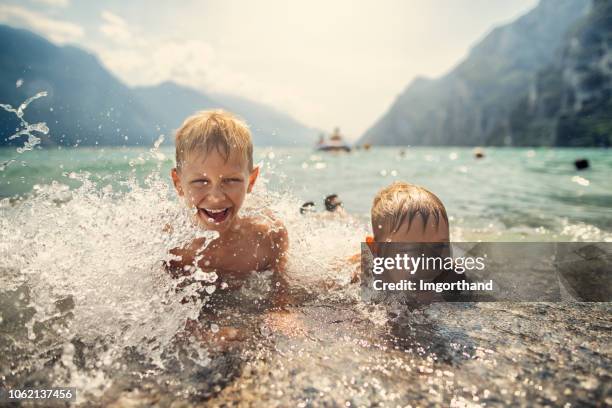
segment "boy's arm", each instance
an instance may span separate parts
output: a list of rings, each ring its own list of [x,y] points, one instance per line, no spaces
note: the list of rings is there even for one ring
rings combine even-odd
[[[357,253],[348,258],[348,263],[350,264],[352,268],[351,277],[350,283],[359,283],[361,280],[361,253]]]
[[[270,233],[272,245],[271,252],[271,268],[273,272],[273,277],[272,281],[273,287],[273,303],[275,307],[282,308],[289,303],[288,290],[288,285],[286,277],[287,257],[287,253],[289,246],[289,242],[287,230],[282,223],[278,222],[274,229]]]

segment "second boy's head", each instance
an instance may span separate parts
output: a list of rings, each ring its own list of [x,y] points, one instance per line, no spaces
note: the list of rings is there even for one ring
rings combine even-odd
[[[449,226],[445,207],[437,196],[422,187],[403,182],[396,182],[379,191],[374,200],[371,212],[371,218],[375,242],[412,242],[416,243],[433,242],[449,242]]]
[[[253,148],[250,131],[244,122],[228,112],[217,110],[213,111],[202,111],[186,119],[176,133],[176,168],[172,169],[172,179],[178,195],[184,198],[187,204],[197,210],[196,216],[199,224],[206,228],[222,232],[228,230],[235,222],[246,195],[251,191],[258,175],[258,168],[253,166]]]
[[[370,250],[375,257],[394,257],[399,254],[407,254],[413,257],[421,255],[431,257],[443,257],[450,254],[449,239],[449,228],[447,214],[444,206],[437,196],[422,187],[403,182],[396,182],[379,191],[374,199],[371,214],[372,226],[374,234],[374,242],[370,243]],[[386,270],[382,278],[389,282],[398,282],[405,279],[412,280],[434,281],[441,273],[436,269],[420,268],[409,272],[405,270],[391,269]],[[385,245],[384,243],[398,243]]]

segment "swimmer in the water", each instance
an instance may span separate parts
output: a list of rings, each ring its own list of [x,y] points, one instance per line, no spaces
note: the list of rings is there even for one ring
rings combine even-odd
[[[326,197],[324,201],[325,209],[330,212],[334,212],[342,209],[342,202],[339,198],[337,194],[331,194]]]
[[[309,214],[316,213],[317,217],[322,219],[339,216],[342,217],[348,217],[348,215],[344,209],[342,201],[339,198],[337,194],[332,194],[327,196],[324,200],[324,205],[325,211],[317,213],[315,207],[315,203],[312,201],[305,202],[300,208],[300,214]]]
[[[315,211],[315,204],[313,201],[309,201],[302,204],[302,206],[300,208],[300,214],[314,213]]]
[[[344,208],[343,203],[337,194],[331,194],[326,196],[324,200],[324,204],[325,210],[323,217],[342,218],[349,218],[348,214]]]
[[[193,212],[193,222],[202,228],[218,232],[219,236],[208,243],[202,238],[196,239],[187,246],[170,251],[179,259],[168,262],[167,268],[174,276],[190,274],[188,266],[197,266],[204,271],[216,271],[221,281],[228,279],[235,283],[247,278],[251,272],[273,271],[273,298],[276,305],[281,306],[285,299],[286,282],[285,275],[286,252],[288,247],[288,235],[282,221],[240,215],[240,210],[247,194],[251,192],[259,173],[259,168],[253,166],[253,148],[250,131],[244,122],[228,112],[217,110],[200,112],[186,119],[176,133],[176,167],[172,169],[171,176],[178,195]]]

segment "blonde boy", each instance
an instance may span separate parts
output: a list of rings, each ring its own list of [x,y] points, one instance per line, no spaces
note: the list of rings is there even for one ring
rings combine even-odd
[[[374,199],[371,214],[374,236],[369,245],[374,257],[394,257],[399,254],[412,253],[414,257],[421,255],[430,258],[443,258],[452,257],[449,229],[449,221],[445,207],[437,196],[423,187],[403,182],[396,182],[378,192]],[[462,280],[469,282],[471,280],[464,273],[445,268],[428,270],[427,268],[420,268],[415,272],[406,273],[406,270],[391,270],[386,277],[387,282],[399,282],[403,279],[415,281],[419,280],[436,283],[450,283]],[[427,302],[435,300],[447,300],[457,301],[461,299],[468,300],[459,289],[438,294],[431,291],[417,291],[412,299]],[[397,243],[384,245],[383,243]]]
[[[194,240],[190,245],[171,251],[181,259],[171,262],[169,268],[175,274],[183,274],[184,266],[197,264],[204,271],[216,271],[222,281],[239,282],[253,271],[273,270],[274,274],[273,286],[278,294],[285,289],[285,254],[288,247],[287,231],[280,221],[265,220],[239,214],[247,193],[251,192],[258,176],[259,168],[253,166],[253,148],[250,131],[245,123],[230,113],[220,110],[199,112],[185,120],[176,133],[176,167],[170,172],[177,193],[194,212],[194,222],[205,229],[217,231],[220,235],[206,246],[203,238]]]
[[[374,199],[371,211],[371,219],[375,242],[391,242],[440,243],[449,241],[449,225],[446,210],[443,204],[437,196],[424,188],[419,186],[403,182],[396,182],[378,192]]]
[[[441,256],[450,254],[448,217],[444,205],[436,195],[422,187],[404,182],[396,182],[376,193],[371,210],[371,219],[374,236],[365,238],[374,257],[394,257],[397,251],[411,250],[433,252]],[[407,276],[405,271],[398,271],[390,270],[384,277],[387,282],[398,282],[403,279],[413,279],[417,276]],[[448,274],[435,271],[422,272],[418,274],[419,279],[429,280],[452,279]],[[360,281],[356,270],[352,278],[353,282]],[[410,245],[390,245],[390,243],[401,243]],[[415,244],[426,244],[417,248]]]

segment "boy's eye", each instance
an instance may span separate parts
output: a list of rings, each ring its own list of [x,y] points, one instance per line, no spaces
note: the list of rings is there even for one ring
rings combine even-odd
[[[223,180],[226,182],[234,183],[237,182],[242,182],[242,179],[238,178],[228,178]]]
[[[197,179],[199,180],[195,180],[191,181],[191,184],[194,185],[204,185],[208,184],[208,180],[202,179]]]

